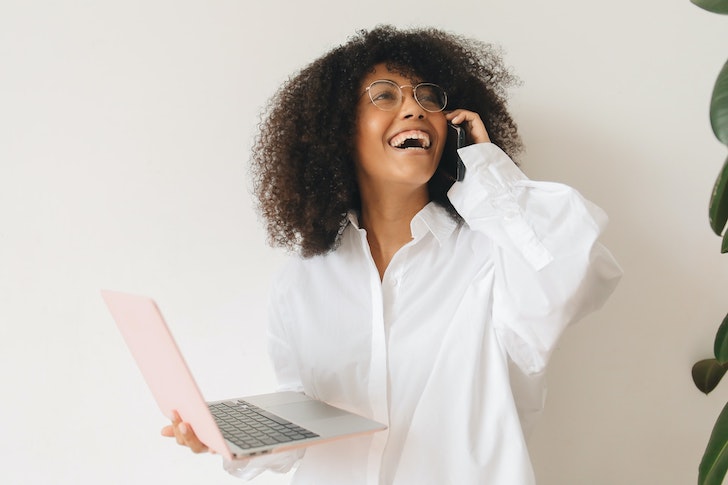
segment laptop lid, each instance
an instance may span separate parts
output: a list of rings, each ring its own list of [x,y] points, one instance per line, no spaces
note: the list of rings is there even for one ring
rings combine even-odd
[[[175,341],[168,328],[156,303],[148,297],[107,290],[102,290],[102,295],[123,337],[162,413],[171,420],[174,409],[191,424],[198,438],[210,448],[231,458],[230,451]]]

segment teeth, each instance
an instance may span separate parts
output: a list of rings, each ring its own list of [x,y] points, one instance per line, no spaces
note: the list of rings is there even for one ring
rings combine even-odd
[[[421,140],[421,148],[429,148],[430,144],[430,140],[428,135],[424,132],[415,130],[411,130],[400,133],[393,137],[390,141],[390,145],[396,148],[400,148],[404,145],[407,140]]]

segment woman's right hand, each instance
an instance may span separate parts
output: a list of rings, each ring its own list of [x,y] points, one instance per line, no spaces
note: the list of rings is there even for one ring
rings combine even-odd
[[[174,437],[179,445],[186,446],[194,453],[201,453],[209,451],[209,448],[200,441],[197,437],[189,424],[182,421],[178,413],[174,411],[171,425],[168,425],[162,428],[161,434],[166,437]]]
[[[485,143],[491,141],[486,128],[479,114],[475,112],[463,109],[456,109],[452,111],[446,112],[445,117],[451,123],[458,125],[464,124],[464,127],[469,139],[469,143]]]

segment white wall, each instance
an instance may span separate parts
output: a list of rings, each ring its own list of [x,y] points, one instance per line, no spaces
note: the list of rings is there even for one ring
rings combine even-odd
[[[157,435],[163,422],[98,293],[101,287],[153,294],[162,306],[207,398],[270,390],[274,384],[264,350],[266,285],[284,254],[268,247],[251,205],[246,176],[248,152],[260,107],[285,77],[359,29],[382,23],[437,26],[501,44],[524,85],[513,92],[513,109],[528,147],[524,168],[530,177],[568,182],[607,210],[612,219],[606,242],[626,270],[623,283],[605,308],[568,332],[552,363],[548,407],[533,439],[533,455],[540,484],[681,484],[694,482],[698,463],[712,424],[728,395],[727,384],[706,399],[689,380],[691,363],[709,354],[715,330],[728,309],[726,260],[707,224],[707,197],[727,151],[711,135],[706,109],[714,80],[728,53],[728,18],[704,12],[685,0],[512,2],[507,0],[466,0],[459,2],[370,0],[351,5],[336,1],[41,1],[1,0],[0,5],[0,384],[0,482],[7,484],[235,483],[221,470],[218,457],[194,456]],[[267,476],[255,483],[286,483],[286,477]]]

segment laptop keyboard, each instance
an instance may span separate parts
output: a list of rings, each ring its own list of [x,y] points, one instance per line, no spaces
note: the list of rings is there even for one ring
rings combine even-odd
[[[320,436],[312,432],[242,400],[232,400],[208,405],[224,437],[244,450],[263,446],[289,442]]]

